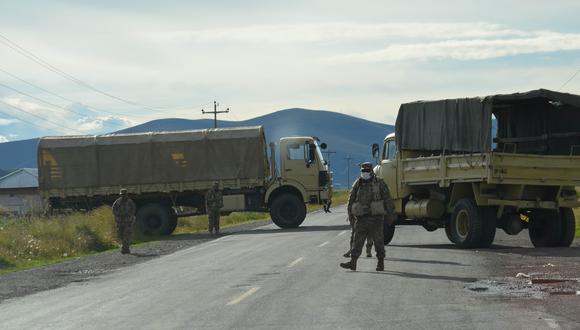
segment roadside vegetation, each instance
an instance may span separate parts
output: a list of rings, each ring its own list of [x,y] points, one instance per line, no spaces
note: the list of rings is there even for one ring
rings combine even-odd
[[[116,237],[116,229],[115,222],[109,207],[103,207],[90,212],[53,216],[48,218],[42,217],[19,218],[0,220],[0,273],[36,267],[58,262],[68,259],[105,251],[119,247]],[[270,218],[268,213],[248,212],[235,212],[229,215],[221,217],[221,227],[225,228],[244,223],[250,223]],[[208,217],[204,215],[183,218],[179,219],[174,235],[207,231]],[[334,198],[333,205],[344,204],[348,197],[348,192],[336,192]],[[165,239],[164,237],[137,237],[135,244],[147,241]],[[323,209],[319,206],[308,206],[308,212]]]

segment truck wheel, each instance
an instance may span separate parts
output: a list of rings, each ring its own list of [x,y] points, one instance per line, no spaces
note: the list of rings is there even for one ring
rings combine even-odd
[[[480,211],[483,218],[483,227],[481,241],[479,247],[483,248],[487,248],[491,246],[494,240],[496,232],[497,220],[497,207],[480,207]]]
[[[549,247],[560,246],[562,239],[562,220],[559,213],[556,211],[539,211],[531,214],[529,222],[529,236],[532,243],[535,247]]]
[[[297,228],[304,220],[306,216],[306,208],[304,202],[298,197],[296,195],[287,193],[279,196],[274,200],[270,208],[270,213],[272,221],[280,228]]]
[[[574,239],[575,234],[576,226],[575,216],[571,208],[560,208],[560,215],[562,231],[560,241],[558,246],[565,247],[569,247],[572,243]]]
[[[456,203],[451,220],[451,225],[450,232],[452,237],[452,241],[459,247],[464,248],[473,248],[478,247],[481,242],[483,231],[483,223],[480,211],[474,200],[469,198],[463,198]]]
[[[155,236],[168,235],[174,231],[177,223],[177,217],[171,208],[157,203],[151,203],[139,208],[137,212],[137,228],[142,234]]]
[[[383,225],[383,237],[384,245],[388,245],[392,240],[394,235],[395,229],[395,225],[389,225],[385,222]]]

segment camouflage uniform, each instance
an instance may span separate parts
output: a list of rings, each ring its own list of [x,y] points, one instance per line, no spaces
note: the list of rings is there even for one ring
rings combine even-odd
[[[121,196],[113,203],[112,210],[115,217],[117,228],[118,237],[122,244],[121,252],[124,254],[130,253],[130,247],[132,236],[132,231],[135,218],[136,207],[134,202],[126,195],[126,191],[122,191]]]
[[[356,218],[355,227],[354,241],[351,252],[351,262],[341,264],[341,267],[356,270],[356,262],[361,253],[366,238],[370,237],[374,243],[378,261],[377,270],[383,270],[385,253],[383,237],[383,226],[384,218],[387,217],[390,223],[395,218],[394,207],[388,187],[383,180],[373,175],[368,181],[360,178],[355,182],[352,188],[348,203],[348,209],[349,217]],[[370,214],[370,204],[374,201],[383,201],[386,215],[382,216],[374,216]],[[355,217],[352,214],[352,207],[355,202],[360,203],[369,214]]]
[[[355,234],[355,224],[356,220],[355,217],[349,217],[348,220],[350,224],[351,228],[351,234],[349,248],[348,252],[346,252],[343,256],[347,258],[351,258],[351,252],[353,247]],[[366,251],[367,257],[372,257],[372,253],[373,241],[372,237],[367,237],[366,240]]]
[[[219,234],[220,209],[223,207],[223,197],[218,184],[214,184],[214,186],[206,193],[205,198],[206,206],[206,210],[208,217],[208,230],[210,234]]]

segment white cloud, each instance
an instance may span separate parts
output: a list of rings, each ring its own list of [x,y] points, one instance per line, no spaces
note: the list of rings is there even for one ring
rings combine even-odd
[[[14,119],[10,119],[0,118],[0,126],[8,126],[19,122],[19,121]]]
[[[9,140],[8,138],[2,135],[0,135],[0,143],[8,142]]]
[[[187,31],[179,31],[154,33],[149,36],[152,40],[163,41],[186,42],[219,42],[283,44],[329,42],[377,41],[396,38],[423,38],[436,39],[459,38],[504,38],[523,37],[531,34],[528,32],[506,28],[500,25],[481,22],[482,23],[391,23],[381,24],[347,23],[297,24],[261,25]]]
[[[580,34],[569,34],[542,32],[532,37],[520,38],[494,39],[450,40],[420,43],[402,44],[394,44],[379,50],[335,56],[330,59],[337,62],[372,62],[414,60],[444,59],[463,60],[482,60],[517,55],[575,50],[580,50]]]

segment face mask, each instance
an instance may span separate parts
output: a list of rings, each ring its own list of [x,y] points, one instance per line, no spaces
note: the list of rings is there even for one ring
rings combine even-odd
[[[365,180],[369,180],[371,177],[371,173],[369,172],[362,172],[361,174],[361,178]]]

